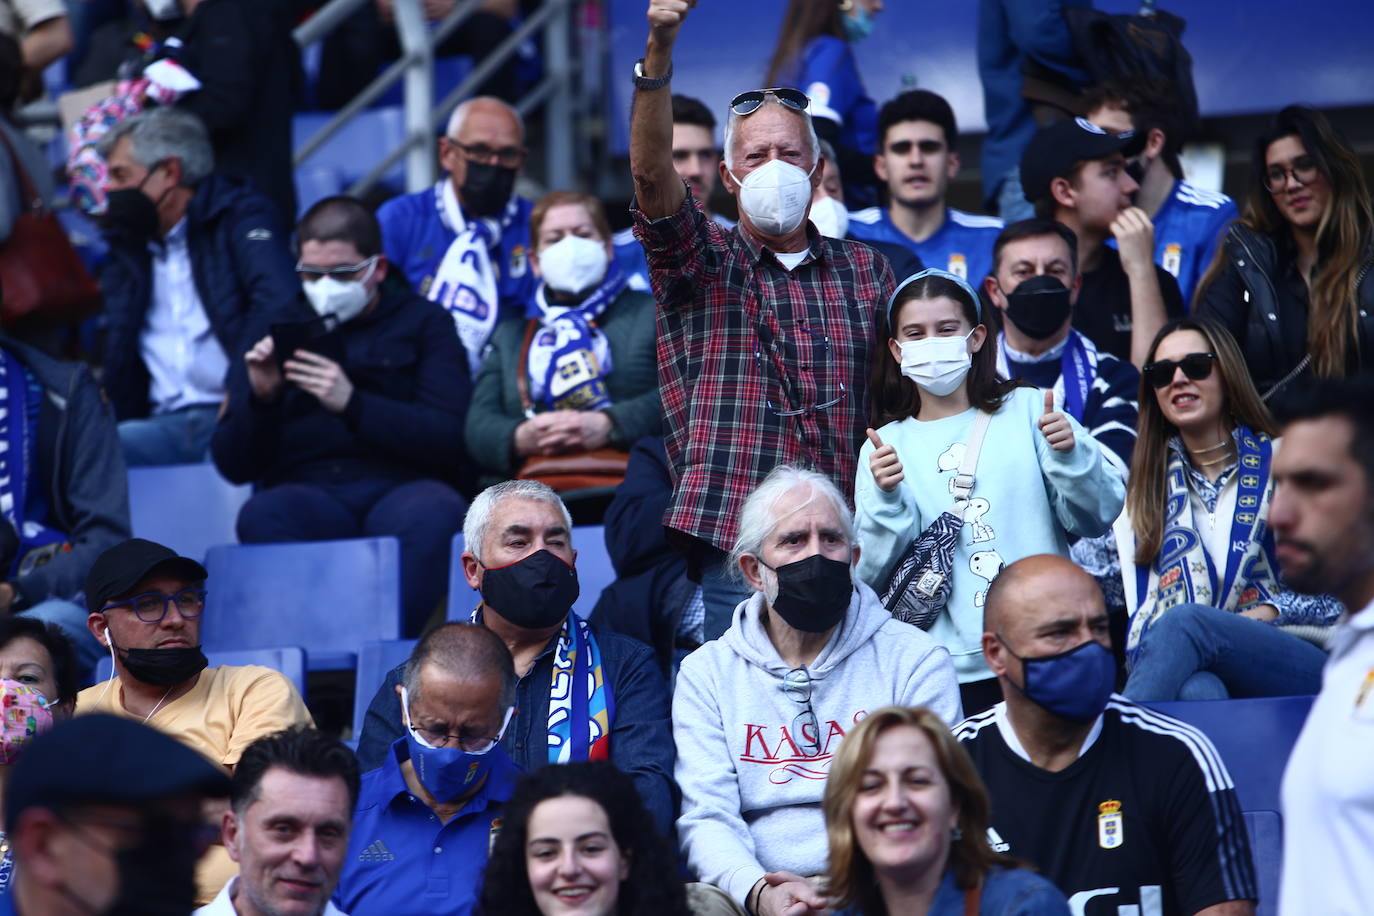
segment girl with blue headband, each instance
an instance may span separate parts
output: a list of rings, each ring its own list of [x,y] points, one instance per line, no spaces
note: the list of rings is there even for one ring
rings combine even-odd
[[[855,488],[856,516],[862,549],[857,573],[880,594],[887,592],[889,609],[935,635],[951,652],[963,691],[966,715],[999,701],[1000,691],[981,654],[983,606],[989,586],[1004,566],[1026,556],[1049,553],[1068,557],[1069,536],[1096,537],[1108,531],[1121,510],[1126,489],[1120,473],[1103,458],[1099,444],[1072,418],[1053,409],[1052,394],[999,378],[978,295],[962,277],[932,268],[907,278],[892,295],[882,326],[889,354],[876,351],[869,399],[872,424],[860,453]],[[912,616],[896,601],[903,584],[895,577],[910,570],[908,588],[934,600],[915,602],[929,612]],[[926,562],[930,551],[944,554],[942,562]],[[976,465],[964,459],[971,448],[977,455]],[[922,559],[911,567],[912,546]]]

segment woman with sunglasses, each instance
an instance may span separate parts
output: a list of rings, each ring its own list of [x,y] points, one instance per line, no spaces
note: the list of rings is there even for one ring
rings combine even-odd
[[[975,913],[985,916],[1059,916],[1070,913],[1066,899],[1052,883],[991,849],[988,843],[990,799],[968,754],[937,715],[927,709],[892,707],[875,710],[848,733],[834,757],[826,784],[823,806],[829,843],[828,891],[839,916],[952,916]]]
[[[799,86],[811,99],[817,133],[836,147],[845,181],[845,198],[851,209],[876,204],[876,182],[871,161],[877,145],[877,108],[864,87],[852,47],[872,32],[875,14],[883,10],[883,0],[790,0],[768,68],[766,86]]]
[[[1253,147],[1249,200],[1243,218],[1233,225],[1217,258],[1200,285],[1197,314],[1218,321],[1237,341],[1254,382],[1265,399],[1297,378],[1345,376],[1373,363],[1365,362],[1374,341],[1374,210],[1359,159],[1320,112],[1297,106],[1284,108]]]
[[[662,421],[655,357],[655,311],[652,296],[628,289],[628,278],[614,260],[610,228],[600,201],[590,195],[557,190],[538,200],[531,213],[531,267],[541,280],[525,317],[508,319],[495,329],[475,387],[465,427],[468,450],[484,473],[480,487],[516,476],[531,458],[582,453],[607,448],[626,451],[639,438],[659,434]]]
[[[935,589],[949,586],[944,606],[933,619],[915,621],[951,651],[968,716],[1001,700],[1001,690],[982,656],[983,605],[990,583],[1007,564],[1034,554],[1068,555],[1068,536],[1097,537],[1106,533],[1121,510],[1125,489],[1120,473],[1103,458],[1099,445],[1073,418],[1053,409],[1053,395],[997,376],[995,346],[989,346],[978,295],[961,277],[930,268],[905,280],[896,290],[883,317],[888,356],[876,356],[870,389],[873,426],[860,452],[855,487],[856,518],[862,549],[857,568],[860,577],[881,594],[909,546],[931,527],[934,532],[955,505],[955,482],[980,414],[989,415],[961,528],[956,528],[947,582],[936,583]]]
[[[1126,643],[1130,676],[1124,694],[1140,702],[1317,693],[1325,652],[1281,627],[1288,624],[1322,628],[1333,623],[1341,608],[1333,598],[1302,596],[1284,589],[1267,520],[1274,484],[1268,473],[1279,446],[1272,418],[1250,380],[1242,354],[1228,333],[1211,319],[1189,318],[1166,325],[1152,343],[1141,381],[1139,435],[1134,452],[1126,509],[1116,525],[1130,624]]]

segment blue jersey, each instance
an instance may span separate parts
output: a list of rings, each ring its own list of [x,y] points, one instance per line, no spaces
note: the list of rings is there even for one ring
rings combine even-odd
[[[860,76],[852,47],[845,39],[826,35],[813,38],[803,51],[801,65],[791,74],[791,79],[783,79],[781,84],[799,87],[810,97],[812,116],[833,121],[839,125],[839,145],[867,154],[875,153],[877,144],[877,106],[867,93]]]
[[[649,274],[646,256],[642,244],[634,237],[632,228],[627,228],[613,235],[613,246],[615,260],[627,276],[630,289],[653,294],[648,280]],[[710,218],[727,231],[734,229],[736,223],[718,214],[712,214]]]
[[[346,913],[397,916],[464,916],[476,910],[487,858],[500,828],[505,803],[509,800],[520,771],[499,746],[489,752],[493,763],[485,783],[448,823],[441,823],[426,804],[409,792],[399,762],[409,756],[405,737],[395,741],[382,766],[363,776],[349,846],[333,902]]]
[[[1227,226],[1239,216],[1236,204],[1226,195],[1197,188],[1183,181],[1178,181],[1154,218],[1155,262],[1175,277],[1185,302],[1189,307],[1197,285],[1211,263]]]
[[[440,214],[440,200],[436,187],[390,199],[378,209],[377,216],[382,231],[384,252],[389,262],[402,271],[416,292],[427,298],[434,276],[448,249],[457,236],[445,223]],[[532,303],[537,281],[529,267],[531,201],[512,196],[512,204],[501,217],[501,235],[498,245],[491,250],[492,265],[497,277],[497,294],[503,313],[524,315],[527,303]]]
[[[922,242],[915,242],[894,225],[886,209],[875,207],[850,213],[849,235],[860,241],[876,241],[900,245],[914,252],[925,267],[946,270],[968,280],[975,288],[992,270],[992,251],[994,243],[1003,226],[1002,220],[992,217],[973,215],[946,207],[944,221],[938,231]]]

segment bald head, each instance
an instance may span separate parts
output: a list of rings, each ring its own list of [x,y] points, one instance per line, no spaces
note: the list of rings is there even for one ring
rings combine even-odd
[[[497,129],[507,134],[513,133],[516,138],[516,143],[523,143],[524,135],[523,120],[517,111],[503,100],[489,96],[478,96],[463,102],[455,108],[449,119],[446,132],[448,136],[465,143],[472,142],[465,139],[463,131],[470,120],[475,124],[483,121],[483,126]]]
[[[1110,647],[1105,604],[1099,587],[1094,579],[1071,561],[1057,555],[1037,555],[1022,559],[1004,568],[989,588],[984,607],[984,648],[987,655],[989,642],[1004,643],[1020,656],[1048,654],[1072,648],[1091,637]],[[995,673],[1000,673],[990,654],[988,660]]]
[[[421,673],[428,668],[446,676],[467,683],[479,682],[494,685],[500,693],[503,707],[514,705],[516,681],[512,658],[504,642],[493,632],[484,626],[470,623],[449,623],[432,631],[417,644],[405,668],[404,683],[413,702],[421,697]]]

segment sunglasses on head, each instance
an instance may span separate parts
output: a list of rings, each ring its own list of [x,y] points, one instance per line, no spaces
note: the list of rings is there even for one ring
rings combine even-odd
[[[785,87],[775,87],[764,89],[746,91],[731,99],[730,108],[738,116],[746,116],[757,110],[764,102],[767,96],[772,95],[781,104],[797,112],[804,112],[809,108],[810,100],[806,94],[797,89]]]
[[[1160,360],[1147,364],[1144,368],[1144,375],[1149,384],[1156,389],[1161,389],[1171,384],[1177,369],[1181,368],[1187,377],[1195,381],[1205,379],[1211,374],[1216,357],[1216,353],[1206,352],[1188,354],[1179,360]]]

